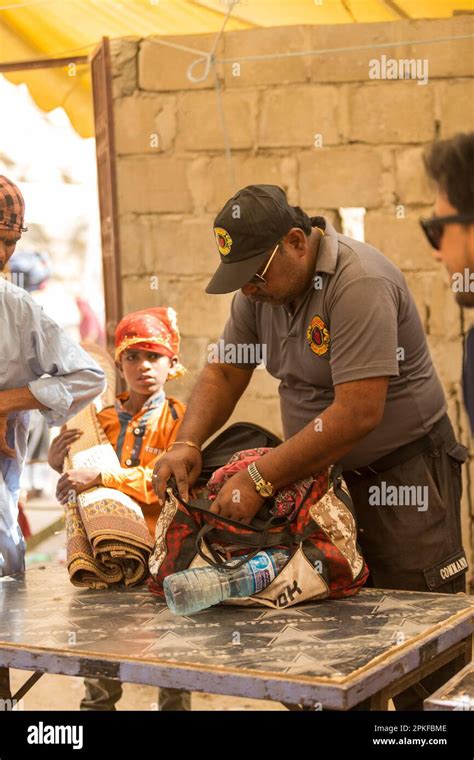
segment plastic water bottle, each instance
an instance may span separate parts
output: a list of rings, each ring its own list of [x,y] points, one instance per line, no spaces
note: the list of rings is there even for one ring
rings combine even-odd
[[[172,574],[166,577],[163,584],[166,601],[170,610],[175,614],[184,615],[193,613],[217,604],[225,599],[239,597],[248,597],[266,588],[273,580],[288,560],[290,555],[288,551],[280,549],[271,549],[260,552],[247,562],[237,569],[229,568],[218,569],[210,566],[194,568]],[[239,557],[233,564],[238,564],[244,557]]]

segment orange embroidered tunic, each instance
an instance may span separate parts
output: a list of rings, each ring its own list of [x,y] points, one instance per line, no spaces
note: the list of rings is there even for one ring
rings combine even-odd
[[[119,470],[101,472],[103,485],[123,491],[139,502],[149,529],[153,536],[160,509],[151,481],[154,466],[158,457],[175,439],[185,411],[185,405],[176,399],[166,396],[163,391],[148,400],[137,414],[133,415],[125,410],[121,404],[129,397],[128,391],[118,395],[116,406],[108,406],[98,413],[98,418],[116,452],[121,465]]]

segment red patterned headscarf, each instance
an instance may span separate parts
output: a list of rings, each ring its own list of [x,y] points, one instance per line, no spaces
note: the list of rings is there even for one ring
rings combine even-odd
[[[179,355],[180,336],[177,324],[176,313],[172,307],[155,307],[130,313],[119,322],[115,332],[115,358],[118,359],[124,350],[133,347],[139,349],[152,351],[171,357]],[[169,371],[169,379],[173,379],[182,375],[187,371],[178,361]]]
[[[5,229],[20,232],[26,231],[24,224],[24,218],[25,206],[23,197],[19,188],[4,176],[0,174],[0,229]]]

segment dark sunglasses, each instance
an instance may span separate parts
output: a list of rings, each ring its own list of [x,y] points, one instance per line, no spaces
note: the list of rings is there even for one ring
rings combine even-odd
[[[453,215],[424,218],[420,219],[420,224],[431,246],[437,250],[439,250],[444,231],[444,226],[447,224],[469,224],[474,223],[474,215],[461,214],[459,215]]]

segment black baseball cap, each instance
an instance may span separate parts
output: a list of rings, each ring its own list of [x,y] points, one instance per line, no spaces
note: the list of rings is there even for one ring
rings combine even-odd
[[[239,289],[247,283],[266,261],[269,250],[300,220],[301,209],[289,205],[284,190],[276,185],[247,185],[229,199],[214,220],[214,233],[221,261],[219,266],[206,288],[206,293],[219,294],[232,292]]]

